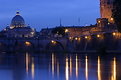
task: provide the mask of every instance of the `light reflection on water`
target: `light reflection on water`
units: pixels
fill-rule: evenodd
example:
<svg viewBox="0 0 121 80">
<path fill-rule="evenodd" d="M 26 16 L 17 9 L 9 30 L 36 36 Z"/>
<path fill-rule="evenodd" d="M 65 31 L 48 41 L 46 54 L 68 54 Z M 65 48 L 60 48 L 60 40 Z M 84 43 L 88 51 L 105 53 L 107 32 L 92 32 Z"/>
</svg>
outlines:
<svg viewBox="0 0 121 80">
<path fill-rule="evenodd" d="M 66 61 L 65 72 L 66 80 L 69 80 L 69 68 L 68 65 L 69 67 L 68 62 L 68 57 L 66 57 Z"/>
<path fill-rule="evenodd" d="M 101 63 L 100 56 L 98 56 L 98 72 L 97 70 L 98 74 L 98 80 L 101 80 Z"/>
<path fill-rule="evenodd" d="M 55 64 L 55 57 L 53 53 L 52 54 L 52 75 L 54 76 Z"/>
<path fill-rule="evenodd" d="M 76 76 L 78 79 L 78 56 L 76 54 Z"/>
<path fill-rule="evenodd" d="M 60 73 L 59 66 L 60 66 L 59 63 L 58 61 L 57 66 L 57 76 L 59 80 L 59 73 L 60 75 L 59 71 Z"/>
<path fill-rule="evenodd" d="M 72 76 L 72 63 L 73 65 L 72 61 L 72 57 L 70 55 L 70 76 Z"/>
<path fill-rule="evenodd" d="M 28 76 L 29 66 L 29 56 L 27 52 L 26 55 L 26 72 Z"/>
<path fill-rule="evenodd" d="M 112 73 L 111 80 L 117 80 L 116 77 L 116 59 L 115 56 L 112 62 Z"/>
<path fill-rule="evenodd" d="M 0 79 L 7 80 L 118 80 L 117 77 L 117 71 L 120 70 L 121 64 L 121 63 L 116 63 L 118 62 L 116 61 L 120 62 L 121 58 L 121 56 L 114 56 L 112 55 L 108 57 L 104 58 L 99 56 L 93 55 L 72 54 L 59 54 L 55 53 L 49 54 L 34 54 L 27 53 L 23 54 L 18 54 L 14 55 L 2 54 L 0 56 L 1 63 L 0 64 Z M 116 67 L 119 66 L 119 68 Z"/>
<path fill-rule="evenodd" d="M 88 80 L 88 57 L 86 55 L 85 62 L 85 72 L 86 80 Z"/>
<path fill-rule="evenodd" d="M 32 75 L 32 79 L 34 80 L 35 70 L 34 58 L 32 58 L 31 70 Z"/>
</svg>

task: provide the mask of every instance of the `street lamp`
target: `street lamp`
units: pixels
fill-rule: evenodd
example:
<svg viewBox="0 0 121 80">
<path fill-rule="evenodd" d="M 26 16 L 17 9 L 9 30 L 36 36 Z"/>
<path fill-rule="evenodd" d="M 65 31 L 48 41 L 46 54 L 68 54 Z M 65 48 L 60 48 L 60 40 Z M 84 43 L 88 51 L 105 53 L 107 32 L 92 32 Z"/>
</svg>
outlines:
<svg viewBox="0 0 121 80">
<path fill-rule="evenodd" d="M 57 42 L 53 40 L 51 42 L 52 44 L 56 44 Z"/>
<path fill-rule="evenodd" d="M 89 36 L 85 36 L 85 39 L 89 38 L 87 37 Z"/>
<path fill-rule="evenodd" d="M 115 32 L 112 33 L 114 37 L 116 34 Z"/>
<path fill-rule="evenodd" d="M 114 23 L 114 18 L 110 18 L 110 22 L 113 23 Z"/>
<path fill-rule="evenodd" d="M 69 40 L 72 40 L 74 38 L 70 37 L 69 36 Z"/>
<path fill-rule="evenodd" d="M 85 39 L 90 40 L 91 40 L 91 36 L 85 36 Z"/>
<path fill-rule="evenodd" d="M 98 38 L 101 37 L 99 34 L 97 36 Z"/>
<path fill-rule="evenodd" d="M 30 46 L 32 44 L 30 42 L 26 41 L 25 44 L 26 46 Z"/>
<path fill-rule="evenodd" d="M 75 39 L 76 40 L 78 40 L 77 36 Z"/>
</svg>

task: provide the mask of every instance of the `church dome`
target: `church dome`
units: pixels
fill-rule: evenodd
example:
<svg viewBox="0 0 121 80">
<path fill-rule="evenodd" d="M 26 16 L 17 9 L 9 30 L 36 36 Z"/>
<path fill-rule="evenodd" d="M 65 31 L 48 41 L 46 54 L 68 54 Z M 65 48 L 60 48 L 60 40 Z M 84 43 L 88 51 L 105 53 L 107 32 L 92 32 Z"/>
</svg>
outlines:
<svg viewBox="0 0 121 80">
<path fill-rule="evenodd" d="M 11 22 L 11 26 L 9 27 L 13 28 L 20 27 L 25 27 L 25 22 L 22 16 L 21 17 L 19 12 L 16 12 L 16 16 L 14 17 L 13 18 Z"/>
</svg>

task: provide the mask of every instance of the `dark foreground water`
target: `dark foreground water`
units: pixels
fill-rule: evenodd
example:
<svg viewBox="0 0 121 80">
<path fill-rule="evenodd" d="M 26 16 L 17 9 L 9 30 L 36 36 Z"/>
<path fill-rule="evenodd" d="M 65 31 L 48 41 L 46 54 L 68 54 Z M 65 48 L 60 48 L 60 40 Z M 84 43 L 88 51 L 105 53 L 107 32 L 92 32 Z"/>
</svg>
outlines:
<svg viewBox="0 0 121 80">
<path fill-rule="evenodd" d="M 0 56 L 0 80 L 121 80 L 119 78 L 121 70 L 121 57 L 120 55 L 114 56 L 115 55 L 110 55 L 103 57 L 96 55 L 90 54 L 92 55 L 78 54 L 61 54 L 57 53 L 47 54 L 35 54 L 23 53 L 9 54 L 1 53 Z"/>
</svg>

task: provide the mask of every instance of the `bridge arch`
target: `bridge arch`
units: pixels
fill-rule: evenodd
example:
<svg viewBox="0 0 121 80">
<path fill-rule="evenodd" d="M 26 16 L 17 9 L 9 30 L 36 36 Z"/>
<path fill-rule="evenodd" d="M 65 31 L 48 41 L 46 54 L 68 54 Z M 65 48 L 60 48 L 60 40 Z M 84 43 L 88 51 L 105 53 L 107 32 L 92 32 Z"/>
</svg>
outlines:
<svg viewBox="0 0 121 80">
<path fill-rule="evenodd" d="M 0 52 L 6 51 L 7 48 L 7 44 L 2 42 L 0 42 Z"/>
<path fill-rule="evenodd" d="M 51 40 L 46 46 L 45 48 L 48 52 L 48 50 L 51 51 L 60 51 L 64 50 L 64 47 L 62 43 L 58 41 Z"/>
<path fill-rule="evenodd" d="M 34 50 L 34 44 L 30 41 L 16 41 L 14 45 L 16 50 L 19 51 L 30 51 Z"/>
</svg>

